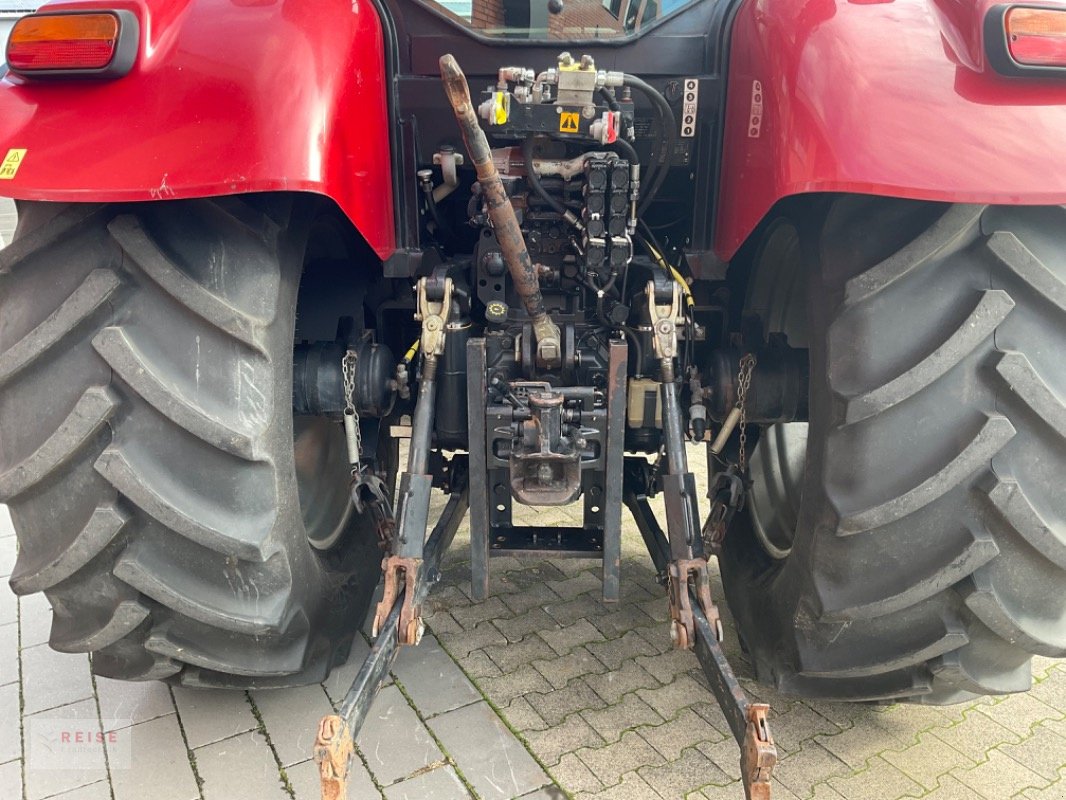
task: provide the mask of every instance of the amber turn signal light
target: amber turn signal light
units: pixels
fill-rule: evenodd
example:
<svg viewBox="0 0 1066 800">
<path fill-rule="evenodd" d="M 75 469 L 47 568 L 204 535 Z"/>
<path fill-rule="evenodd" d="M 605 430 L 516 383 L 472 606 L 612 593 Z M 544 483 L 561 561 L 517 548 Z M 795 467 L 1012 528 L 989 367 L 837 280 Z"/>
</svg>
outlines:
<svg viewBox="0 0 1066 800">
<path fill-rule="evenodd" d="M 1004 17 L 1008 47 L 1011 56 L 1017 63 L 1028 66 L 1047 67 L 1066 67 L 1066 10 L 1028 7 L 1015 7 L 1009 9 Z"/>
<path fill-rule="evenodd" d="M 118 61 L 124 61 L 120 74 L 127 72 L 135 55 L 138 35 L 136 19 L 131 12 L 114 12 L 34 14 L 20 19 L 12 30 L 7 44 L 6 59 L 11 70 L 18 74 L 109 74 Z"/>
</svg>

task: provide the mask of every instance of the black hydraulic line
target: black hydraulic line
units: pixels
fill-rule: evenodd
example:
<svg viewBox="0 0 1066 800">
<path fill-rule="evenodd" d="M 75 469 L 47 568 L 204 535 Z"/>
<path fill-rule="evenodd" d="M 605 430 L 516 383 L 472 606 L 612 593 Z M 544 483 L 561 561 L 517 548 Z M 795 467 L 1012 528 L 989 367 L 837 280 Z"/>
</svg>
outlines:
<svg viewBox="0 0 1066 800">
<path fill-rule="evenodd" d="M 522 142 L 522 153 L 526 165 L 527 181 L 534 193 L 554 211 L 568 220 L 568 212 L 564 205 L 557 199 L 548 194 L 535 170 L 533 162 L 534 136 L 530 135 Z"/>
<path fill-rule="evenodd" d="M 641 92 L 651 101 L 658 111 L 663 130 L 663 138 L 658 165 L 651 165 L 646 180 L 647 186 L 640 204 L 639 213 L 644 214 L 664 182 L 669 169 L 669 162 L 677 137 L 677 123 L 673 112 L 665 98 L 660 92 L 637 76 L 626 74 L 623 77 L 623 84 Z"/>
<path fill-rule="evenodd" d="M 632 164 L 640 165 L 639 156 L 631 143 L 623 138 L 619 138 L 610 146 L 622 152 L 620 154 Z"/>
</svg>

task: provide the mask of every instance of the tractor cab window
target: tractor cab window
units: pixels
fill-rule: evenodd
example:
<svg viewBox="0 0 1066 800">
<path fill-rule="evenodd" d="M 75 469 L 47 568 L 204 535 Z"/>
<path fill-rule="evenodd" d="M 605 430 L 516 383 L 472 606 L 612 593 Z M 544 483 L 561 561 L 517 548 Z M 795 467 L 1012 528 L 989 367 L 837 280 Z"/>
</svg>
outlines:
<svg viewBox="0 0 1066 800">
<path fill-rule="evenodd" d="M 490 37 L 541 40 L 579 40 L 619 38 L 638 35 L 652 23 L 697 0 L 425 0 L 428 4 L 463 26 Z"/>
</svg>

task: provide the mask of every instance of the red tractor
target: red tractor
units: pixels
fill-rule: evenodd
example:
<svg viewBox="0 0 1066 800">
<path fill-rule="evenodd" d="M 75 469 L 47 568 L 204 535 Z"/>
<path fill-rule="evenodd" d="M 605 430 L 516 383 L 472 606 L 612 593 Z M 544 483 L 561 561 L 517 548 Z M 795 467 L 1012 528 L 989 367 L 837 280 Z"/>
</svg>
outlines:
<svg viewBox="0 0 1066 800">
<path fill-rule="evenodd" d="M 749 793 L 764 796 L 774 755 L 763 707 L 748 703 L 722 654 L 706 558 L 718 557 L 728 603 L 760 680 L 801 697 L 941 703 L 1029 688 L 1031 654 L 1066 654 L 1066 171 L 1066 6 L 1058 2 L 925 0 L 63 0 L 16 24 L 0 72 L 0 193 L 18 200 L 17 237 L 0 255 L 0 500 L 9 504 L 21 547 L 11 583 L 17 593 L 46 592 L 54 609 L 53 648 L 92 654 L 93 671 L 106 677 L 225 687 L 289 686 L 324 679 L 370 611 L 377 643 L 338 716 L 323 721 L 318 749 L 328 791 L 340 792 L 351 740 L 397 646 L 419 642 L 422 604 L 459 522 L 470 513 L 473 594 L 484 598 L 493 555 L 602 558 L 604 600 L 617 600 L 623 505 L 632 514 L 664 581 L 676 646 L 696 649 L 743 750 Z M 584 526 L 564 529 L 513 525 L 513 504 L 548 506 L 582 502 Z M 712 478 L 704 514 L 687 453 L 704 442 Z M 440 517 L 429 515 L 434 486 L 451 495 Z M 665 497 L 661 523 L 646 498 Z M 385 599 L 369 608 L 380 578 Z"/>
</svg>

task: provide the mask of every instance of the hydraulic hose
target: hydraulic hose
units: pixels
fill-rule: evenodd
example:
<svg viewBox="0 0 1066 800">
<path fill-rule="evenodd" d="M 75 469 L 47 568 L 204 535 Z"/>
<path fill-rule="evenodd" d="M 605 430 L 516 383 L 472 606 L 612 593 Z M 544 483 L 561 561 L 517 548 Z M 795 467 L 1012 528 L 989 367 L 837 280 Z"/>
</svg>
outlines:
<svg viewBox="0 0 1066 800">
<path fill-rule="evenodd" d="M 661 187 L 668 173 L 670 156 L 675 146 L 677 135 L 677 125 L 675 116 L 667 101 L 660 92 L 640 78 L 629 74 L 623 74 L 623 84 L 639 91 L 649 99 L 657 110 L 663 130 L 663 140 L 660 152 L 658 165 L 649 166 L 649 173 L 645 180 L 647 187 L 638 210 L 640 215 L 644 214 Z"/>
<path fill-rule="evenodd" d="M 569 222 L 571 217 L 576 221 L 576 217 L 570 212 L 565 207 L 558 199 L 554 198 L 546 191 L 534 166 L 534 136 L 531 135 L 524 140 L 522 146 L 522 152 L 526 167 L 528 183 L 538 197 L 550 207 L 553 211 L 562 216 Z"/>
</svg>

